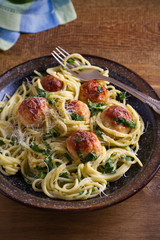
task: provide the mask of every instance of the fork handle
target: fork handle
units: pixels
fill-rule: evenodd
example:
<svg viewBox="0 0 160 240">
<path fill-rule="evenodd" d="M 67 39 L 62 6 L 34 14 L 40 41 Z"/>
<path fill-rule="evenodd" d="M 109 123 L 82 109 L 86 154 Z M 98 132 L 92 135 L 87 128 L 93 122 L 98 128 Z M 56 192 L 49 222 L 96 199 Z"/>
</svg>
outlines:
<svg viewBox="0 0 160 240">
<path fill-rule="evenodd" d="M 125 90 L 130 93 L 134 96 L 139 99 L 143 102 L 149 105 L 153 110 L 159 114 L 160 114 L 160 101 L 152 98 L 149 96 L 141 92 L 126 85 L 120 82 L 115 79 L 101 75 L 101 78 L 106 81 L 108 81 Z"/>
</svg>

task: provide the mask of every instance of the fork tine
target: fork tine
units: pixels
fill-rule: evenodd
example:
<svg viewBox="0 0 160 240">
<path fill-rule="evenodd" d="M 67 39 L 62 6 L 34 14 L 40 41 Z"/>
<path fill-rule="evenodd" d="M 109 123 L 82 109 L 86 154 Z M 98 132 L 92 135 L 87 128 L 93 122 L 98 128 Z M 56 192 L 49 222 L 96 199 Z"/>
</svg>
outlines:
<svg viewBox="0 0 160 240">
<path fill-rule="evenodd" d="M 58 46 L 56 49 L 59 53 L 63 55 L 64 58 L 61 57 L 56 51 L 53 51 L 54 54 L 63 62 L 64 62 L 64 59 L 66 56 L 62 53 L 61 52 L 58 48 Z M 65 63 L 71 68 L 73 68 L 73 66 L 67 62 Z M 68 52 L 67 54 L 69 54 Z M 52 53 L 52 55 L 53 55 L 53 54 Z M 62 65 L 62 64 L 61 63 L 61 65 Z M 64 66 L 65 66 L 65 65 L 64 64 Z"/>
<path fill-rule="evenodd" d="M 54 54 L 63 62 L 64 62 L 64 59 L 55 51 L 53 51 Z"/>
<path fill-rule="evenodd" d="M 56 48 L 64 57 L 71 55 L 69 53 L 59 46 Z M 60 52 L 60 50 L 61 50 L 61 51 Z M 65 54 L 67 55 L 64 55 Z"/>
<path fill-rule="evenodd" d="M 54 51 L 52 53 L 51 51 L 52 56 L 56 59 L 59 64 L 65 68 L 72 74 L 73 74 L 73 70 L 72 72 L 66 65 L 64 65 L 63 61 L 64 61 L 62 57 L 58 55 L 58 53 Z M 68 64 L 69 66 L 71 65 L 69 64 Z"/>
<path fill-rule="evenodd" d="M 65 65 L 64 66 L 63 60 L 58 54 L 58 52 L 57 54 L 54 50 L 52 53 L 51 51 L 51 55 L 56 59 L 58 63 L 66 69 L 73 75 L 76 77 L 77 75 L 77 77 L 79 76 L 75 73 Z M 60 60 L 61 58 L 62 60 L 63 61 Z M 69 63 L 68 65 L 70 65 Z"/>
<path fill-rule="evenodd" d="M 59 46 L 57 47 L 56 48 L 56 49 L 64 58 L 70 55 L 69 53 Z M 74 67 L 72 66 L 78 67 L 78 64 L 74 63 L 73 66 L 71 64 L 68 63 L 66 64 L 72 68 Z"/>
<path fill-rule="evenodd" d="M 55 51 L 51 52 L 52 56 L 57 60 L 57 62 L 59 62 L 60 65 L 62 65 L 63 67 L 67 68 L 67 70 L 69 69 L 64 65 L 63 60 Z M 60 58 L 60 59 L 59 58 Z M 61 59 L 61 60 L 60 60 Z M 62 60 L 62 61 L 61 61 Z"/>
</svg>

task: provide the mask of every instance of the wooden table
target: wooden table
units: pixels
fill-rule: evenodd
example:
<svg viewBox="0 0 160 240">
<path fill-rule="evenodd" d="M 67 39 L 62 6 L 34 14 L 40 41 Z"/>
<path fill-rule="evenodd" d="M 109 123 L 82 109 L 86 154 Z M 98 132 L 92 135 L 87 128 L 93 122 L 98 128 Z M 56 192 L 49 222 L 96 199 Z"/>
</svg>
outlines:
<svg viewBox="0 0 160 240">
<path fill-rule="evenodd" d="M 45 55 L 49 55 L 52 49 L 59 45 L 71 52 L 76 52 L 101 56 L 123 64 L 137 73 L 149 83 L 160 97 L 160 0 L 154 0 L 143 1 L 137 0 L 98 0 L 85 1 L 83 0 L 73 1 L 78 18 L 74 21 L 65 25 L 54 28 L 47 31 L 35 34 L 22 34 L 17 43 L 13 48 L 5 52 L 0 52 L 0 74 L 14 66 L 30 59 Z M 92 212 L 72 214 L 70 213 L 58 213 L 29 208 L 0 195 L 0 239 L 8 240 L 11 239 L 21 240 L 32 239 L 70 239 L 68 240 L 77 239 L 98 240 L 102 239 L 145 240 L 160 240 L 160 170 L 149 184 L 141 191 L 129 199 L 117 205 L 104 209 Z"/>
</svg>

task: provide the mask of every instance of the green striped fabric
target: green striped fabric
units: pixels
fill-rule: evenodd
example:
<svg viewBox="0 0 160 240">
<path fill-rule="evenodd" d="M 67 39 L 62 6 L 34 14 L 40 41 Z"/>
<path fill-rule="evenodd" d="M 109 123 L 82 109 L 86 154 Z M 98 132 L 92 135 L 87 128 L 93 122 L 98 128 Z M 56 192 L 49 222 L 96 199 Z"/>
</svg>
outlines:
<svg viewBox="0 0 160 240">
<path fill-rule="evenodd" d="M 0 0 L 0 49 L 5 51 L 11 48 L 15 44 L 19 37 L 21 32 L 30 33 L 34 33 L 46 30 L 57 26 L 63 24 L 65 24 L 77 18 L 76 13 L 73 5 L 71 0 L 23 0 Z"/>
</svg>

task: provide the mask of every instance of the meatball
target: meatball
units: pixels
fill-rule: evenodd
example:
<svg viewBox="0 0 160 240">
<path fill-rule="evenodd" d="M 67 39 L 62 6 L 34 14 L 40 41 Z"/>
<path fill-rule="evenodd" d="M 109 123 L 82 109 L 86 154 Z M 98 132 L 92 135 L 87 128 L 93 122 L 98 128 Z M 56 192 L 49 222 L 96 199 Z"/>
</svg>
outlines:
<svg viewBox="0 0 160 240">
<path fill-rule="evenodd" d="M 123 118 L 127 120 L 131 121 L 133 120 L 132 116 L 127 109 L 118 105 L 113 105 L 109 107 L 102 112 L 101 117 L 102 123 L 108 128 L 110 128 L 117 131 L 124 133 L 129 133 L 131 129 L 130 127 L 123 124 L 117 122 L 116 120 Z"/>
<path fill-rule="evenodd" d="M 80 93 L 79 98 L 80 100 L 86 103 L 88 103 L 88 99 L 92 102 L 107 102 L 109 96 L 108 95 L 108 89 L 101 85 L 98 81 L 94 80 L 91 80 L 81 85 L 80 89 Z"/>
<path fill-rule="evenodd" d="M 39 97 L 29 97 L 22 102 L 18 109 L 18 116 L 22 124 L 27 127 L 40 127 L 42 126 L 45 119 L 45 115 L 47 114 L 49 110 L 48 106 L 49 106 L 48 102 L 43 98 Z"/>
<path fill-rule="evenodd" d="M 94 133 L 82 130 L 79 130 L 74 132 L 67 138 L 66 142 L 67 144 L 67 148 L 69 152 L 73 157 L 74 159 L 78 159 L 77 158 L 82 160 L 85 158 L 91 156 L 89 155 L 94 156 L 91 154 L 96 154 L 97 158 L 100 155 L 101 151 L 101 144 L 99 140 L 95 134 Z M 89 160 L 93 160 L 92 157 L 91 159 L 87 159 Z"/>
<path fill-rule="evenodd" d="M 43 87 L 46 91 L 53 92 L 55 92 L 61 90 L 63 86 L 63 82 L 56 78 L 56 77 L 50 75 L 46 75 L 48 76 L 43 77 L 41 81 L 41 83 Z"/>
<path fill-rule="evenodd" d="M 90 111 L 87 105 L 81 101 L 77 100 L 74 100 L 66 102 L 65 107 L 68 112 L 69 112 L 71 116 L 75 116 L 72 114 L 75 113 L 79 116 L 82 116 L 82 119 L 80 120 L 84 120 L 84 121 L 90 118 Z M 73 119 L 78 120 L 78 119 L 72 117 Z"/>
</svg>

